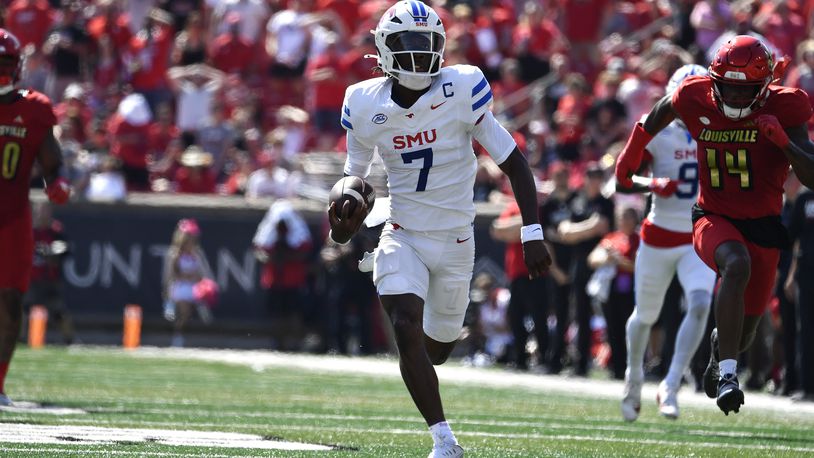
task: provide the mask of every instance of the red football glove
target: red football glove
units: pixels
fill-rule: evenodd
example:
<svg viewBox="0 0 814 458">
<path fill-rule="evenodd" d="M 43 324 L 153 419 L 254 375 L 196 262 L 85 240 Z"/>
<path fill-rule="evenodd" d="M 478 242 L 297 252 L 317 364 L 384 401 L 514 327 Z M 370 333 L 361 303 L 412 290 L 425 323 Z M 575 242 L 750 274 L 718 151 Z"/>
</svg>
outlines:
<svg viewBox="0 0 814 458">
<path fill-rule="evenodd" d="M 666 177 L 660 178 L 653 178 L 648 188 L 655 194 L 661 197 L 670 197 L 675 193 L 680 182 Z"/>
<path fill-rule="evenodd" d="M 67 202 L 71 193 L 71 188 L 68 182 L 64 178 L 60 177 L 53 181 L 50 185 L 47 185 L 44 191 L 50 201 L 56 204 L 63 204 Z"/>
<path fill-rule="evenodd" d="M 756 122 L 759 131 L 769 139 L 773 143 L 782 149 L 786 148 L 790 142 L 790 140 L 778 120 L 774 115 L 765 114 L 757 117 Z"/>
<path fill-rule="evenodd" d="M 617 158 L 615 170 L 615 175 L 618 183 L 625 187 L 632 187 L 633 183 L 631 177 L 640 167 L 645 147 L 649 143 L 653 136 L 644 130 L 641 124 L 637 123 L 632 132 L 624 148 Z"/>
</svg>

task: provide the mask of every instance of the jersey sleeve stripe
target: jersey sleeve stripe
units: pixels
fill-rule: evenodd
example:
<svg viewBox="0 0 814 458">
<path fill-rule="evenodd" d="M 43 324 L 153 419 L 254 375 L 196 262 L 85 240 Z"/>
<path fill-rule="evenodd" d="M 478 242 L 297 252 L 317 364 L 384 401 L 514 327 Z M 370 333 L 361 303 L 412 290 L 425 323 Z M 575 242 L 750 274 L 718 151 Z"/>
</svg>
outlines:
<svg viewBox="0 0 814 458">
<path fill-rule="evenodd" d="M 485 77 L 473 88 L 471 97 L 475 97 L 479 92 L 485 88 L 488 83 L 487 82 L 486 78 Z"/>
<path fill-rule="evenodd" d="M 353 130 L 353 127 L 351 123 L 346 119 L 342 118 L 341 123 L 344 126 L 349 129 Z"/>
<path fill-rule="evenodd" d="M 343 109 L 344 113 L 348 116 L 350 116 L 350 112 L 348 107 L 346 106 L 344 106 Z"/>
<path fill-rule="evenodd" d="M 475 111 L 491 100 L 493 95 L 491 90 L 487 93 L 479 100 L 472 105 L 472 111 Z"/>
</svg>

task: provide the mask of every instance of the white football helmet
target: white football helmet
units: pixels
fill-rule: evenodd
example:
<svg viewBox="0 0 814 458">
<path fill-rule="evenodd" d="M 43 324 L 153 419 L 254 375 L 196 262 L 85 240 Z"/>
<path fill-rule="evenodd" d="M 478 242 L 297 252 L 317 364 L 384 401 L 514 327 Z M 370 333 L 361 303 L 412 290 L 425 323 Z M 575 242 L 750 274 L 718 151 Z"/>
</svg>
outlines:
<svg viewBox="0 0 814 458">
<path fill-rule="evenodd" d="M 666 94 L 672 94 L 687 77 L 692 76 L 704 76 L 708 75 L 707 69 L 697 64 L 686 64 L 675 71 L 671 77 L 666 87 Z"/>
<path fill-rule="evenodd" d="M 445 30 L 439 17 L 433 9 L 418 0 L 403 0 L 390 7 L 383 15 L 374 31 L 377 56 L 379 66 L 385 74 L 398 80 L 399 84 L 413 90 L 421 90 L 426 88 L 432 83 L 432 77 L 439 74 L 442 66 L 445 43 Z"/>
</svg>

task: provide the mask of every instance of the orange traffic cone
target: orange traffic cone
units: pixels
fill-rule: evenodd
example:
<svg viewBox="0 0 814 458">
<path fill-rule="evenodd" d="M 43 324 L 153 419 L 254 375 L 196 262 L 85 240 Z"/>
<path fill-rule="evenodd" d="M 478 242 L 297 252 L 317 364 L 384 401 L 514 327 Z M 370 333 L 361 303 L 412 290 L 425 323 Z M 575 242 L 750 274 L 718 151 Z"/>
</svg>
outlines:
<svg viewBox="0 0 814 458">
<path fill-rule="evenodd" d="M 28 345 L 32 348 L 39 348 L 44 347 L 47 328 L 48 312 L 44 306 L 40 305 L 35 305 L 31 307 L 29 318 Z"/>
<path fill-rule="evenodd" d="M 140 344 L 140 339 L 142 320 L 142 312 L 141 307 L 135 304 L 128 304 L 124 310 L 123 346 L 125 349 L 136 349 Z"/>
</svg>

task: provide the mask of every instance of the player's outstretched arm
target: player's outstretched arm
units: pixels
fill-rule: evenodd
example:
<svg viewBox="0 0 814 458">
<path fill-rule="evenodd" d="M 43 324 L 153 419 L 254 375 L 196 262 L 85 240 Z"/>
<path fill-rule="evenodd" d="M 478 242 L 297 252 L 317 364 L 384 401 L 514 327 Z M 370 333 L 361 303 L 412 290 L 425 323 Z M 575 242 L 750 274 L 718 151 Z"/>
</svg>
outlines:
<svg viewBox="0 0 814 458">
<path fill-rule="evenodd" d="M 756 118 L 756 123 L 761 133 L 767 137 L 776 145 L 782 149 L 801 183 L 810 188 L 814 189 L 814 146 L 809 137 L 806 125 L 784 129 L 774 115 L 765 114 Z"/>
<path fill-rule="evenodd" d="M 543 236 L 542 229 L 539 223 L 536 187 L 532 173 L 526 160 L 519 148 L 515 147 L 511 154 L 499 166 L 509 179 L 519 207 L 523 224 L 521 231 L 521 239 L 523 243 L 524 259 L 531 277 L 537 277 L 548 271 L 552 261 L 549 253 L 543 242 Z"/>
<path fill-rule="evenodd" d="M 38 152 L 38 161 L 42 170 L 42 173 L 45 184 L 45 192 L 51 202 L 59 204 L 65 203 L 69 199 L 71 192 L 71 188 L 67 181 L 59 176 L 59 173 L 62 163 L 61 147 L 53 134 L 53 129 L 48 129 Z"/>
<path fill-rule="evenodd" d="M 645 148 L 652 138 L 674 120 L 677 116 L 672 106 L 672 95 L 668 94 L 656 103 L 644 121 L 635 125 L 625 146 L 617 159 L 615 173 L 617 180 L 618 188 L 631 188 L 635 185 L 632 178 L 641 166 Z"/>
</svg>

